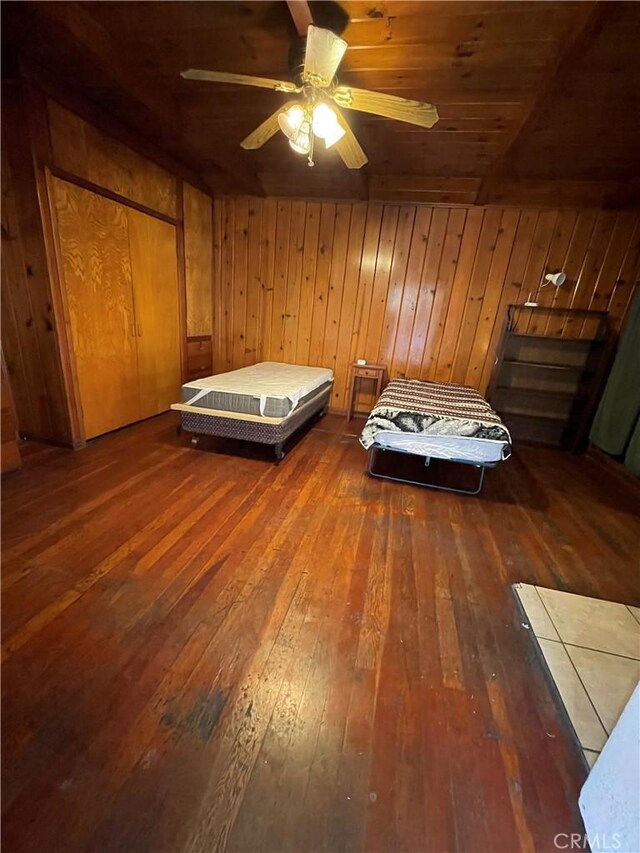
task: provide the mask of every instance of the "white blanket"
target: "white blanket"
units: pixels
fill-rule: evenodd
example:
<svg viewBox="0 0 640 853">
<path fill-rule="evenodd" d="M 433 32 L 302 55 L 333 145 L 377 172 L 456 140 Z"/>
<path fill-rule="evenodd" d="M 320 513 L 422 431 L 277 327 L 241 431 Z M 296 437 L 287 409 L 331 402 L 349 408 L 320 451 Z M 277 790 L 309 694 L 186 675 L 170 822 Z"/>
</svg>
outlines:
<svg viewBox="0 0 640 853">
<path fill-rule="evenodd" d="M 329 369 L 273 362 L 262 362 L 255 365 L 189 382 L 185 387 L 194 390 L 194 396 L 184 402 L 188 405 L 192 405 L 210 391 L 224 392 L 255 397 L 260 399 L 260 414 L 264 415 L 267 398 L 289 399 L 294 410 L 300 399 L 325 383 L 333 380 L 333 371 Z"/>
</svg>

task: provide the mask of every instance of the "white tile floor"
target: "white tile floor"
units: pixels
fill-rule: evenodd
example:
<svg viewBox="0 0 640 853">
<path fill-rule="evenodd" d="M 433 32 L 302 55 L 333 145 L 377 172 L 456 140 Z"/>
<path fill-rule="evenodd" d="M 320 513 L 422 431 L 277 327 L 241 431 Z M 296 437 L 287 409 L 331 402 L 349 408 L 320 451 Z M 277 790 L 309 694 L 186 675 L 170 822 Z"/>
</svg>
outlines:
<svg viewBox="0 0 640 853">
<path fill-rule="evenodd" d="M 515 589 L 554 680 L 590 767 L 594 764 L 607 738 L 640 678 L 640 608 L 599 600 L 525 584 L 516 584 Z"/>
</svg>

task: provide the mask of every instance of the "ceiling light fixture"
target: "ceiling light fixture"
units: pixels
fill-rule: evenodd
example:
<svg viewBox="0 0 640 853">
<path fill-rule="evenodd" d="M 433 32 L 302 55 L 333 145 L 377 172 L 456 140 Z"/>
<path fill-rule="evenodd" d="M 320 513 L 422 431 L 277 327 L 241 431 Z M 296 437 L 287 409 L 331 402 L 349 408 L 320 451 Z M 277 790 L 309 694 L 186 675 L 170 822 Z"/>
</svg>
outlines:
<svg viewBox="0 0 640 853">
<path fill-rule="evenodd" d="M 305 109 L 301 104 L 295 103 L 289 107 L 278 115 L 278 124 L 283 133 L 291 140 L 295 139 L 298 135 L 305 118 Z"/>
<path fill-rule="evenodd" d="M 329 148 L 343 137 L 346 131 L 340 126 L 335 112 L 326 104 L 321 102 L 316 104 L 313 109 L 313 113 L 312 126 L 314 135 L 324 140 L 326 148 Z"/>
<path fill-rule="evenodd" d="M 328 149 L 341 139 L 346 132 L 339 122 L 336 113 L 330 106 L 323 102 L 309 102 L 302 103 L 293 103 L 279 113 L 277 117 L 279 127 L 289 140 L 290 147 L 297 153 L 309 156 L 309 165 L 313 165 L 313 144 L 315 136 L 322 139 Z"/>
<path fill-rule="evenodd" d="M 289 143 L 290 147 L 296 152 L 302 154 L 309 154 L 311 149 L 311 133 L 312 131 L 310 123 L 305 119 L 301 124 L 297 133 L 293 138 L 290 138 Z"/>
<path fill-rule="evenodd" d="M 242 74 L 189 68 L 181 73 L 184 79 L 264 88 L 288 95 L 300 96 L 299 100 L 278 108 L 239 144 L 246 150 L 259 149 L 281 129 L 299 152 L 307 149 L 306 140 L 296 141 L 304 119 L 310 123 L 308 164 L 313 165 L 314 137 L 322 138 L 327 148 L 332 148 L 349 169 L 359 169 L 369 162 L 341 110 L 353 110 L 411 124 L 423 128 L 431 128 L 439 119 L 436 107 L 427 103 L 384 93 L 340 85 L 336 75 L 348 46 L 345 40 L 331 30 L 309 24 L 306 33 L 303 68 L 296 67 L 296 82 Z M 298 27 L 299 35 L 304 36 L 299 20 Z"/>
</svg>

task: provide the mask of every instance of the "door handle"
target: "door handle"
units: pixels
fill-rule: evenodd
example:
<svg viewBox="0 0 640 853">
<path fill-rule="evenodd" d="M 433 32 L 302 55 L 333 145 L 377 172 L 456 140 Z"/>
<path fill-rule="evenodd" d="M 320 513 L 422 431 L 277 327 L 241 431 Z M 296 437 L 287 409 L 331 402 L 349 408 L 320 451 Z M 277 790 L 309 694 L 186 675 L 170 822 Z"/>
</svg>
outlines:
<svg viewBox="0 0 640 853">
<path fill-rule="evenodd" d="M 140 337 L 142 337 L 142 328 L 140 323 L 138 323 L 137 326 L 137 335 Z"/>
</svg>

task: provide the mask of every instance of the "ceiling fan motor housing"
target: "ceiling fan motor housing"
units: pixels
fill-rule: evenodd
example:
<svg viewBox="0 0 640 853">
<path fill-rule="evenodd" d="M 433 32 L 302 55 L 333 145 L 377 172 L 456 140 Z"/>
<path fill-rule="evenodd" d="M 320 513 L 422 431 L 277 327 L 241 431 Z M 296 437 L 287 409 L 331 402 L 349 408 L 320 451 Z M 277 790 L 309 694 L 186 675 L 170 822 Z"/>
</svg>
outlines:
<svg viewBox="0 0 640 853">
<path fill-rule="evenodd" d="M 292 41 L 289 49 L 288 58 L 288 63 L 291 80 L 298 86 L 303 86 L 303 75 L 306 52 L 306 37 L 298 37 Z"/>
</svg>

